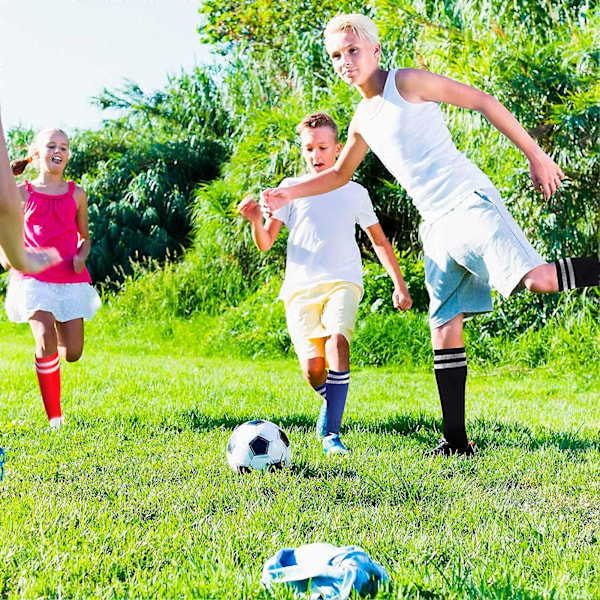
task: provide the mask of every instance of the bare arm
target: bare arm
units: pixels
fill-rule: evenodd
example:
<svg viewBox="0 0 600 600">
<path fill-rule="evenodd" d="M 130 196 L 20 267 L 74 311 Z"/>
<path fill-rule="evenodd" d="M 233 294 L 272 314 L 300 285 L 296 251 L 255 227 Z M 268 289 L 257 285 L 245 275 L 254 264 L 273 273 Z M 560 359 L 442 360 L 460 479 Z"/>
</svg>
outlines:
<svg viewBox="0 0 600 600">
<path fill-rule="evenodd" d="M 412 299 L 409 293 L 404 280 L 397 260 L 390 243 L 378 222 L 365 230 L 372 244 L 376 254 L 382 265 L 386 270 L 394 284 L 394 289 L 392 298 L 394 308 L 402 310 L 409 310 L 412 306 Z"/>
<path fill-rule="evenodd" d="M 0 255 L 4 266 L 11 266 L 20 271 L 30 273 L 38 272 L 60 261 L 59 253 L 55 250 L 35 252 L 25 250 L 23 238 L 23 212 L 21 196 L 16 186 L 8 155 L 3 128 L 0 120 Z"/>
<path fill-rule="evenodd" d="M 536 190 L 543 192 L 547 200 L 558 189 L 564 176 L 562 171 L 554 161 L 540 148 L 512 114 L 494 97 L 477 89 L 445 77 L 421 70 L 413 69 L 402 69 L 397 72 L 396 83 L 398 90 L 405 99 L 411 102 L 433 101 L 440 102 L 478 111 L 499 131 L 503 134 L 524 153 L 529 162 L 531 179 Z"/>
<path fill-rule="evenodd" d="M 77 227 L 80 237 L 80 241 L 78 249 L 73 259 L 73 266 L 76 273 L 81 273 L 85 267 L 85 263 L 91 249 L 91 243 L 89 231 L 87 194 L 81 188 L 77 187 L 74 196 L 77 203 L 77 208 L 76 219 Z"/>
<path fill-rule="evenodd" d="M 253 240 L 258 249 L 263 252 L 270 250 L 274 243 L 280 231 L 283 224 L 280 220 L 272 218 L 263 221 L 263 216 L 260 206 L 255 201 L 253 197 L 249 195 L 242 201 L 238 207 L 238 213 L 250 222 Z"/>
<path fill-rule="evenodd" d="M 349 129 L 347 142 L 334 166 L 300 183 L 284 188 L 272 188 L 261 192 L 261 201 L 271 212 L 285 205 L 294 199 L 308 197 L 325 193 L 341 187 L 350 181 L 352 176 L 360 164 L 367 152 L 368 146 L 356 129 L 355 125 L 351 123 Z"/>
</svg>

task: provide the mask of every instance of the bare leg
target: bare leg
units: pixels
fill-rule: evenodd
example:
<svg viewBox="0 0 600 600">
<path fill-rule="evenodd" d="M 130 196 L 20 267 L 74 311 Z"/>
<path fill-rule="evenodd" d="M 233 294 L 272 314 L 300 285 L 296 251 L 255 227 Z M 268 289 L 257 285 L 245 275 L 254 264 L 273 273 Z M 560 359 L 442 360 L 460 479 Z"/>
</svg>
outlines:
<svg viewBox="0 0 600 600">
<path fill-rule="evenodd" d="M 434 349 L 460 348 L 464 346 L 463 331 L 463 315 L 459 314 L 451 320 L 439 327 L 431 330 L 432 345 Z"/>
<path fill-rule="evenodd" d="M 328 338 L 325 344 L 325 349 L 327 358 L 330 368 L 336 371 L 345 371 L 349 369 L 350 351 L 350 346 L 348 341 L 344 335 L 340 334 L 334 334 Z"/>
<path fill-rule="evenodd" d="M 534 293 L 555 293 L 579 288 L 596 287 L 600 285 L 600 261 L 596 255 L 589 257 L 569 257 L 558 260 L 551 264 L 543 264 L 531 270 L 522 280 L 525 287 Z"/>
<path fill-rule="evenodd" d="M 533 269 L 523 278 L 522 282 L 525 287 L 532 292 L 537 293 L 555 293 L 559 291 L 558 281 L 556 267 L 554 264 L 543 264 Z"/>
<path fill-rule="evenodd" d="M 34 336 L 36 347 L 36 356 L 42 358 L 54 355 L 57 351 L 58 347 L 58 338 L 55 319 L 52 313 L 45 311 L 38 311 L 30 318 L 29 322 Z"/>
<path fill-rule="evenodd" d="M 61 357 L 68 362 L 76 362 L 82 355 L 84 343 L 84 323 L 83 318 L 79 318 L 64 322 L 57 322 L 56 326 L 58 337 L 58 349 Z"/>
<path fill-rule="evenodd" d="M 303 361 L 301 365 L 304 376 L 309 384 L 314 388 L 317 388 L 321 386 L 325 383 L 327 375 L 327 370 L 325 364 L 325 358 L 321 357 L 315 357 Z"/>
</svg>

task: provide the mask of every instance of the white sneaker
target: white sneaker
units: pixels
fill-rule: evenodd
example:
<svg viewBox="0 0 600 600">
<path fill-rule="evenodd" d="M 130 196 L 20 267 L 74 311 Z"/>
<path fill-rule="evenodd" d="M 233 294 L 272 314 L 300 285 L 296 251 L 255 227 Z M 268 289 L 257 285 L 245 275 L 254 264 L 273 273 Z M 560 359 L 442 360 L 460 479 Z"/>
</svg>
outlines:
<svg viewBox="0 0 600 600">
<path fill-rule="evenodd" d="M 56 429 L 61 428 L 64 424 L 64 418 L 65 417 L 61 416 L 59 417 L 55 417 L 50 419 L 49 422 L 49 427 L 52 429 Z"/>
<path fill-rule="evenodd" d="M 342 442 L 340 438 L 339 434 L 329 434 L 322 440 L 322 444 L 324 453 L 328 455 L 339 454 L 346 455 L 350 452 Z"/>
</svg>

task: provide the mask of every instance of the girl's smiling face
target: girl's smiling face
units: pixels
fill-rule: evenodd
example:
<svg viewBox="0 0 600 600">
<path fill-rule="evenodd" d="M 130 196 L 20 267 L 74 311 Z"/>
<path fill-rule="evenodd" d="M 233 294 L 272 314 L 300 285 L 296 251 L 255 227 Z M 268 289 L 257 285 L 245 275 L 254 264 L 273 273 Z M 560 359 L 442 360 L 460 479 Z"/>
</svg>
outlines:
<svg viewBox="0 0 600 600">
<path fill-rule="evenodd" d="M 62 173 L 66 165 L 69 158 L 69 140 L 63 132 L 56 130 L 49 130 L 39 133 L 34 143 L 33 156 L 39 160 L 39 165 L 40 169 L 55 173 Z"/>
</svg>

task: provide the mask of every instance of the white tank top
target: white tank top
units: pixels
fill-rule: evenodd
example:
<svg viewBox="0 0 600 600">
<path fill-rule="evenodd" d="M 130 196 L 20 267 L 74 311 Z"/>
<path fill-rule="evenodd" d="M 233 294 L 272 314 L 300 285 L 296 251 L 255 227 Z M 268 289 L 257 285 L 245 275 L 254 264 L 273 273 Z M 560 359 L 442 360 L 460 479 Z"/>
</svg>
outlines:
<svg viewBox="0 0 600 600">
<path fill-rule="evenodd" d="M 430 222 L 441 217 L 477 189 L 494 187 L 488 177 L 455 147 L 438 102 L 411 103 L 405 100 L 398 91 L 395 83 L 397 70 L 390 70 L 384 88 L 382 101 L 375 113 L 368 115 L 368 106 L 360 105 L 355 116 L 355 123 L 360 134 L 377 157 L 405 189 L 424 220 Z"/>
</svg>

